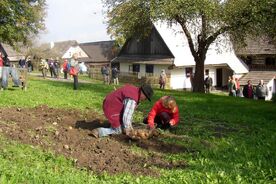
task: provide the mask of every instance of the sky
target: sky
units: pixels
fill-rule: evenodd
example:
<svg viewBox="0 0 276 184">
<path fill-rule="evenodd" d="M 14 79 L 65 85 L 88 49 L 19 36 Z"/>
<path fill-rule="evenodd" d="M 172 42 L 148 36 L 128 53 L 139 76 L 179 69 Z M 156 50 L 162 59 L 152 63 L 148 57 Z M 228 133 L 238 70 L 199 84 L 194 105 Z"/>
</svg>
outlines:
<svg viewBox="0 0 276 184">
<path fill-rule="evenodd" d="M 101 0 L 47 0 L 47 16 L 45 19 L 46 30 L 45 33 L 41 33 L 39 37 L 39 42 L 51 42 L 71 40 L 76 40 L 80 43 L 89 42 L 102 41 L 111 40 L 110 36 L 106 33 L 106 29 L 107 25 L 104 23 L 103 6 Z"/>
</svg>

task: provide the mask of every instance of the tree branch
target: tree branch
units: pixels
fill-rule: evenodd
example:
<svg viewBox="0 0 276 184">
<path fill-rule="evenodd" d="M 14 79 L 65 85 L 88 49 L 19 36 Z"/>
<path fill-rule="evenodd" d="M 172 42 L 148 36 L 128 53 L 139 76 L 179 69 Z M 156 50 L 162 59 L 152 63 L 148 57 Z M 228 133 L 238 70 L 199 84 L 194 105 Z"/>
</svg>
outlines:
<svg viewBox="0 0 276 184">
<path fill-rule="evenodd" d="M 190 33 L 186 25 L 186 20 L 183 19 L 177 15 L 176 15 L 175 19 L 181 26 L 183 30 L 185 35 L 186 35 L 188 42 L 190 50 L 194 58 L 198 58 L 198 56 L 196 50 L 195 50 L 193 41 Z"/>
</svg>

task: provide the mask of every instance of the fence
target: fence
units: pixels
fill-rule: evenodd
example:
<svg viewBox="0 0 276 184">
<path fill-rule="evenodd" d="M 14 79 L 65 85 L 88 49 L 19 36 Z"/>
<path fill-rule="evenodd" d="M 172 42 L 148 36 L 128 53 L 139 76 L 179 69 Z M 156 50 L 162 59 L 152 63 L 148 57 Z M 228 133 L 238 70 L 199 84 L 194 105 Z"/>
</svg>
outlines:
<svg viewBox="0 0 276 184">
<path fill-rule="evenodd" d="M 119 81 L 123 83 L 127 83 L 137 85 L 146 84 L 150 84 L 154 87 L 159 87 L 159 75 L 155 75 L 151 73 L 147 73 L 143 74 L 135 72 L 120 72 L 119 75 Z M 90 77 L 97 80 L 103 80 L 103 76 L 101 72 L 101 68 L 96 67 L 94 68 L 90 68 L 88 72 L 89 76 Z M 170 75 L 167 75 L 167 77 L 166 88 L 168 89 L 170 85 Z M 111 75 L 110 76 L 111 78 Z M 112 81 L 111 82 L 112 84 Z"/>
</svg>

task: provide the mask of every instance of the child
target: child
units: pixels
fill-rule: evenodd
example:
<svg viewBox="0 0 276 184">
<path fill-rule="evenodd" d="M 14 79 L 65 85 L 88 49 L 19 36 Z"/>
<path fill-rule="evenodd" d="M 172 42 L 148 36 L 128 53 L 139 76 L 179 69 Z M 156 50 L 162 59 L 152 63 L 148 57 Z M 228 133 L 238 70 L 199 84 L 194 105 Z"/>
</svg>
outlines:
<svg viewBox="0 0 276 184">
<path fill-rule="evenodd" d="M 145 118 L 144 121 L 145 124 L 148 124 L 149 128 L 153 129 L 153 128 L 168 129 L 177 125 L 179 121 L 179 110 L 174 97 L 168 96 L 163 96 L 155 103 L 148 115 L 149 116 Z"/>
</svg>

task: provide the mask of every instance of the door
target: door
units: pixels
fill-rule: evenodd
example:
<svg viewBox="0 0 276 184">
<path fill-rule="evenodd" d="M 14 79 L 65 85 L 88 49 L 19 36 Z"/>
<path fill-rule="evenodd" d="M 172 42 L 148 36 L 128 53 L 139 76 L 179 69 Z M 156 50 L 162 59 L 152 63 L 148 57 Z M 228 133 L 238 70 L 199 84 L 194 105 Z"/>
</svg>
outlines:
<svg viewBox="0 0 276 184">
<path fill-rule="evenodd" d="M 216 79 L 217 83 L 216 87 L 220 87 L 221 89 L 222 85 L 222 68 L 218 68 L 217 70 L 216 68 Z"/>
</svg>

